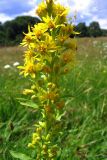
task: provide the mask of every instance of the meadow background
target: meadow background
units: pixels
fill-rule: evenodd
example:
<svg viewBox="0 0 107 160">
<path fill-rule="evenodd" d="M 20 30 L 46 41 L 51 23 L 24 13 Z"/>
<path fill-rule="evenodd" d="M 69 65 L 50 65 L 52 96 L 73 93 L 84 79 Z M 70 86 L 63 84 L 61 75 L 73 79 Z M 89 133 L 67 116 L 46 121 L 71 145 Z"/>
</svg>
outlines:
<svg viewBox="0 0 107 160">
<path fill-rule="evenodd" d="M 66 89 L 65 93 L 69 100 L 66 103 L 66 113 L 62 120 L 62 126 L 63 136 L 61 140 L 61 145 L 63 148 L 61 156 L 58 160 L 107 160 L 107 37 L 101 37 L 99 38 L 77 38 L 78 48 L 76 58 L 76 62 L 75 66 L 70 73 L 63 78 L 61 82 Z M 24 88 L 26 88 L 31 85 L 29 79 L 26 79 L 19 75 L 19 71 L 14 63 L 19 64 L 17 63 L 23 64 L 23 53 L 24 49 L 19 46 L 15 46 L 13 47 L 1 47 L 0 50 L 0 160 L 14 160 L 10 153 L 10 149 L 11 150 L 23 153 L 34 156 L 35 153 L 28 149 L 27 145 L 31 139 L 31 134 L 34 129 L 34 125 L 38 118 L 38 114 L 37 110 L 31 109 L 21 105 L 19 102 L 19 98 L 26 98 L 22 93 Z"/>
</svg>

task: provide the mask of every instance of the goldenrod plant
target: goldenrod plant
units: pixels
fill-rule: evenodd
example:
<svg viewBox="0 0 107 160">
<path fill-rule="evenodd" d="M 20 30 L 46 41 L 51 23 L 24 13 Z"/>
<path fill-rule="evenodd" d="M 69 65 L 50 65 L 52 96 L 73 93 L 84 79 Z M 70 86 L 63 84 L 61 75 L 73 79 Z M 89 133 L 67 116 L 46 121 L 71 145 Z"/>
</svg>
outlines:
<svg viewBox="0 0 107 160">
<path fill-rule="evenodd" d="M 38 121 L 35 125 L 35 130 L 32 135 L 32 139 L 28 146 L 30 148 L 36 151 L 36 155 L 35 160 L 53 160 L 57 159 L 57 155 L 61 153 L 61 148 L 59 140 L 62 135 L 61 125 L 60 121 L 63 114 L 64 116 L 66 99 L 62 96 L 64 88 L 60 84 L 60 80 L 65 74 L 69 73 L 74 65 L 76 49 L 77 47 L 75 38 L 70 38 L 71 35 L 75 36 L 76 32 L 75 33 L 73 24 L 69 23 L 67 16 L 69 10 L 55 1 L 56 0 L 43 0 L 39 5 L 35 13 L 41 18 L 41 23 L 35 24 L 34 27 L 28 27 L 28 32 L 25 36 L 22 42 L 22 45 L 27 48 L 25 52 L 24 59 L 24 65 L 20 66 L 21 72 L 25 77 L 28 76 L 30 77 L 32 84 L 30 89 L 25 89 L 23 94 L 27 94 L 31 95 L 31 100 L 38 106 L 38 110 L 41 114 L 41 115 Z"/>
</svg>

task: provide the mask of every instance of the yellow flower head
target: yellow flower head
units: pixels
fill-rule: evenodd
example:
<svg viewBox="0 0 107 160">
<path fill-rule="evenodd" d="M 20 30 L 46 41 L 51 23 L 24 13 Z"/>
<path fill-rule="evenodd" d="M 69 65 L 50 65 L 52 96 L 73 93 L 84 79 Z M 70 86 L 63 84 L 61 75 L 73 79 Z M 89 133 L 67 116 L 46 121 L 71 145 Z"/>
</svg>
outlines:
<svg viewBox="0 0 107 160">
<path fill-rule="evenodd" d="M 61 33 L 61 34 L 57 36 L 57 40 L 58 44 L 62 45 L 67 38 L 68 40 L 68 36 L 67 35 L 63 35 L 63 33 Z"/>
<path fill-rule="evenodd" d="M 31 60 L 34 56 L 34 52 L 31 50 L 27 50 L 26 52 L 25 50 L 25 55 L 24 56 L 26 60 Z"/>
<path fill-rule="evenodd" d="M 64 45 L 66 48 L 71 49 L 72 49 L 74 53 L 77 49 L 77 44 L 76 39 L 73 39 L 69 38 L 65 40 Z"/>
<path fill-rule="evenodd" d="M 47 23 L 47 27 L 50 29 L 56 28 L 55 27 L 55 23 L 53 19 L 48 16 L 47 17 L 43 17 L 43 21 L 44 21 L 46 25 Z"/>
<path fill-rule="evenodd" d="M 38 53 L 40 53 L 41 56 L 39 57 L 46 59 L 50 61 L 51 59 L 50 53 L 53 52 L 55 52 L 57 46 L 56 46 L 55 42 L 51 36 L 47 33 L 48 34 L 44 34 L 43 40 L 37 42 L 39 43 L 35 44 L 35 48 Z"/>
<path fill-rule="evenodd" d="M 64 34 L 62 35 L 70 35 L 74 33 L 73 31 L 74 27 L 72 24 L 69 24 L 65 25 L 64 27 L 64 24 L 61 28 L 61 32 Z"/>
<path fill-rule="evenodd" d="M 32 37 L 31 33 L 28 33 L 27 35 L 26 33 L 22 43 L 20 43 L 24 46 L 25 46 L 29 45 L 32 41 Z"/>
<path fill-rule="evenodd" d="M 45 95 L 46 99 L 48 99 L 54 101 L 59 97 L 59 96 L 57 92 L 50 92 Z"/>
<path fill-rule="evenodd" d="M 67 9 L 63 6 L 59 4 L 56 4 L 55 7 L 56 16 L 58 13 L 58 16 L 62 16 L 65 15 L 66 16 L 68 12 L 67 13 Z"/>
<path fill-rule="evenodd" d="M 22 69 L 22 70 L 20 74 L 24 74 L 25 77 L 29 75 L 33 78 L 35 78 L 37 72 L 41 71 L 43 66 L 43 63 L 36 62 L 34 63 L 33 61 L 29 61 L 23 66 L 18 67 L 21 69 Z"/>
<path fill-rule="evenodd" d="M 51 73 L 52 69 L 48 66 L 45 65 L 43 68 L 43 72 L 45 73 L 49 73 L 47 74 Z"/>
<path fill-rule="evenodd" d="M 74 52 L 70 49 L 66 50 L 62 55 L 62 60 L 64 63 L 68 63 L 72 61 L 73 61 L 74 57 Z"/>
<path fill-rule="evenodd" d="M 43 55 L 46 54 L 47 50 L 47 44 L 44 43 L 46 42 L 43 42 L 39 44 L 37 50 L 39 52 Z"/>
<path fill-rule="evenodd" d="M 33 32 L 33 35 L 36 36 L 37 39 L 40 39 L 43 35 L 48 29 L 47 25 L 44 23 L 39 23 L 33 26 L 35 27 L 32 28 Z"/>
<path fill-rule="evenodd" d="M 36 11 L 36 13 L 40 18 L 46 16 L 47 14 L 47 6 L 45 2 L 41 2 L 38 7 Z"/>
<path fill-rule="evenodd" d="M 30 45 L 30 44 L 33 40 L 32 34 L 30 26 L 28 26 L 28 33 L 26 33 L 28 34 L 24 33 L 25 36 L 21 44 L 21 45 L 26 46 Z"/>
<path fill-rule="evenodd" d="M 31 75 L 34 79 L 35 75 L 35 69 L 33 68 L 35 68 L 33 63 L 29 61 L 28 62 L 28 63 L 23 66 L 18 67 L 23 70 L 21 72 L 20 74 L 24 74 L 25 77 L 29 75 Z"/>
<path fill-rule="evenodd" d="M 63 23 L 67 21 L 66 16 L 67 18 L 68 10 L 68 9 L 63 6 L 59 4 L 55 4 L 54 7 L 53 11 L 56 18 L 57 16 L 59 19 L 59 23 Z"/>
</svg>

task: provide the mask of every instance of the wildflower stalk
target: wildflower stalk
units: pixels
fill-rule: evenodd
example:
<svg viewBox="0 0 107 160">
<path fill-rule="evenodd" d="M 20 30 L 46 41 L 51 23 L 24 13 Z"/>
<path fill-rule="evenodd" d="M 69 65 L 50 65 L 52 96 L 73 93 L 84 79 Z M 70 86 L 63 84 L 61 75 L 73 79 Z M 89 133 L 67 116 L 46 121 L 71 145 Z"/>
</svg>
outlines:
<svg viewBox="0 0 107 160">
<path fill-rule="evenodd" d="M 25 77 L 28 76 L 32 79 L 32 84 L 31 89 L 25 89 L 23 94 L 30 94 L 32 100 L 38 105 L 38 109 L 41 113 L 40 119 L 37 124 L 35 124 L 36 129 L 32 136 L 32 141 L 27 145 L 34 150 L 36 150 L 36 160 L 55 160 L 57 157 L 61 149 L 60 145 L 57 142 L 61 135 L 61 115 L 63 115 L 65 108 L 65 102 L 63 98 L 61 98 L 63 86 L 60 85 L 60 79 L 67 73 L 72 69 L 74 63 L 76 48 L 76 42 L 74 38 L 70 38 L 70 34 L 75 35 L 76 33 L 74 29 L 73 25 L 68 23 L 67 18 L 68 10 L 64 7 L 57 3 L 53 0 L 44 0 L 37 8 L 36 12 L 41 19 L 41 23 L 35 24 L 34 27 L 29 27 L 29 31 L 25 36 L 22 43 L 23 46 L 27 46 L 27 50 L 25 51 L 24 66 L 20 66 L 21 72 Z"/>
</svg>

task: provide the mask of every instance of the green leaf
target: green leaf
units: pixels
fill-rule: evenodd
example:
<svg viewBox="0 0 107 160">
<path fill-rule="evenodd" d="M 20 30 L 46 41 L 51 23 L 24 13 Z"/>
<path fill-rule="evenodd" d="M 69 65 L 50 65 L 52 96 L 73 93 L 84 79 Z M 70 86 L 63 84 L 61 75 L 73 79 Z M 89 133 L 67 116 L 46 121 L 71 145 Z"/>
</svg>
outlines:
<svg viewBox="0 0 107 160">
<path fill-rule="evenodd" d="M 38 109 L 38 105 L 31 101 L 26 101 L 28 102 L 20 102 L 21 105 L 27 106 L 33 108 Z"/>
<path fill-rule="evenodd" d="M 61 114 L 58 113 L 56 116 L 56 120 L 60 121 L 62 117 L 63 116 L 67 113 L 65 112 Z"/>
<path fill-rule="evenodd" d="M 32 158 L 22 153 L 16 152 L 11 150 L 10 153 L 13 157 L 21 160 L 34 160 Z"/>
<path fill-rule="evenodd" d="M 32 101 L 31 100 L 23 99 L 20 98 L 19 100 L 21 100 L 20 103 L 21 105 L 29 107 L 36 109 L 38 109 L 38 105 Z M 23 102 L 22 103 L 22 101 L 23 101 Z"/>
</svg>

